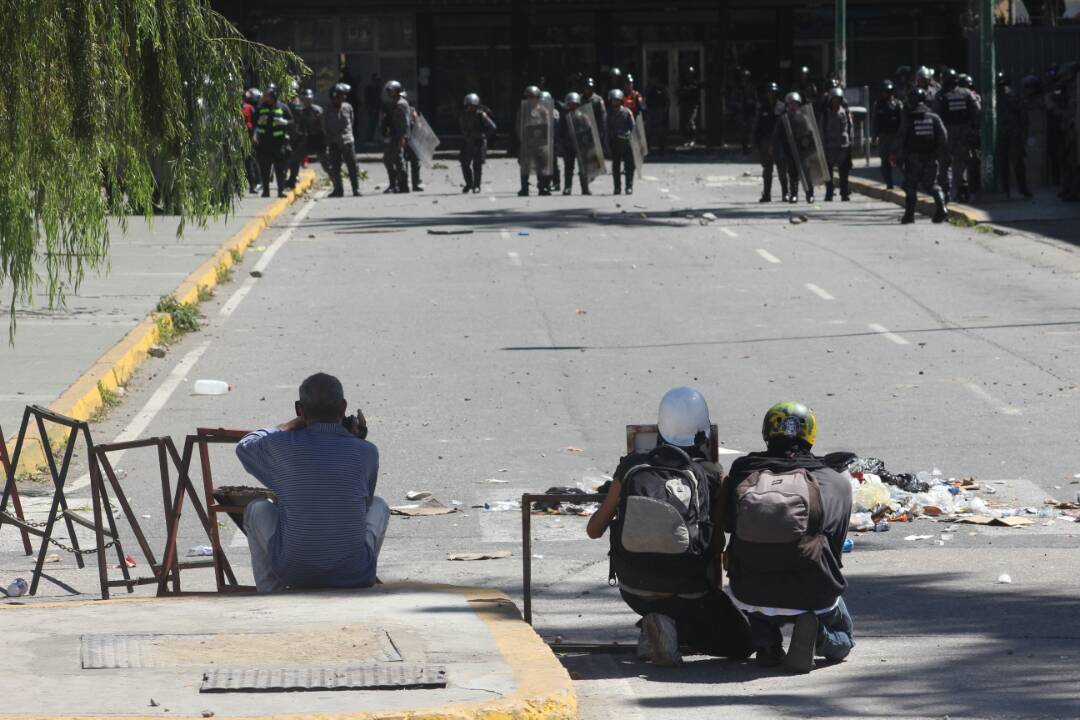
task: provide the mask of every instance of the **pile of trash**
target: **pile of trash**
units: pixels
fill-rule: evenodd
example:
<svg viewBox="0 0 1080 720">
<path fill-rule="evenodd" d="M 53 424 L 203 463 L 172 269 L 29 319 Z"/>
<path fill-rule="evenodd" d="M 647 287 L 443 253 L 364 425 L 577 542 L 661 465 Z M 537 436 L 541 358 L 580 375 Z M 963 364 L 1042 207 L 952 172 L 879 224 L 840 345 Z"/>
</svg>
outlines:
<svg viewBox="0 0 1080 720">
<path fill-rule="evenodd" d="M 1058 513 L 1080 523 L 1080 504 L 1047 499 L 1042 508 L 1028 507 L 1013 508 L 1004 503 L 990 501 L 974 493 L 997 494 L 992 486 L 982 487 L 975 478 L 945 478 L 941 470 L 921 471 L 917 473 L 893 474 L 887 470 L 883 461 L 875 458 L 860 458 L 852 456 L 848 462 L 832 464 L 835 468 L 847 472 L 852 484 L 853 508 L 848 530 L 864 532 L 887 532 L 890 523 L 911 521 L 918 518 L 991 526 L 1020 527 L 1032 525 L 1038 520 L 1051 523 Z"/>
</svg>

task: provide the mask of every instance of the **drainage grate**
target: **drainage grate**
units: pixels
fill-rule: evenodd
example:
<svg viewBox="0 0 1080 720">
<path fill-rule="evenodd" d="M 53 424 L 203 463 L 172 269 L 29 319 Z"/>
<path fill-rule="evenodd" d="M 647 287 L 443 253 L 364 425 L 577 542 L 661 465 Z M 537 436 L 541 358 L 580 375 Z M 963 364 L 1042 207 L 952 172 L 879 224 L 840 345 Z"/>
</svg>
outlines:
<svg viewBox="0 0 1080 720">
<path fill-rule="evenodd" d="M 412 663 L 376 663 L 345 667 L 304 666 L 279 668 L 216 668 L 204 673 L 200 693 L 328 691 L 444 688 L 447 683 L 445 667 Z"/>
</svg>

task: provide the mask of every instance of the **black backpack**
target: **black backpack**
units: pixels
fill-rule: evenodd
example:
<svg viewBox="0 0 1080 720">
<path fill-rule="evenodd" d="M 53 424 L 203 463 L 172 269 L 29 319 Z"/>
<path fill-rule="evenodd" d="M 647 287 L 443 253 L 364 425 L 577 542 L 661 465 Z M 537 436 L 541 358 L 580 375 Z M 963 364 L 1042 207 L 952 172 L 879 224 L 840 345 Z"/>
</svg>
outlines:
<svg viewBox="0 0 1080 720">
<path fill-rule="evenodd" d="M 623 474 L 617 515 L 611 526 L 609 582 L 618 581 L 629 589 L 668 593 L 694 593 L 707 590 L 706 573 L 709 563 L 713 531 L 710 515 L 713 489 L 705 464 L 694 460 L 681 448 L 662 444 Z"/>
</svg>

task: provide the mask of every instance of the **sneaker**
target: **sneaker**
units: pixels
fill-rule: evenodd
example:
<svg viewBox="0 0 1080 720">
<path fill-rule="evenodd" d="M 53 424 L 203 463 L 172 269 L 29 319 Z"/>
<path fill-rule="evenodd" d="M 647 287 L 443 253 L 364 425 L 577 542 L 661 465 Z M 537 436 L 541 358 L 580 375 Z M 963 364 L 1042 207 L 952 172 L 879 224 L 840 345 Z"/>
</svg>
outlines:
<svg viewBox="0 0 1080 720">
<path fill-rule="evenodd" d="M 648 634 L 642 629 L 639 634 L 636 652 L 636 657 L 641 660 L 653 660 L 653 651 L 649 639 Z"/>
<path fill-rule="evenodd" d="M 626 195 L 632 195 L 633 193 L 633 188 L 630 186 L 629 185 L 626 189 Z"/>
<path fill-rule="evenodd" d="M 794 673 L 806 674 L 812 670 L 814 663 L 814 655 L 819 629 L 819 622 L 817 616 L 810 611 L 797 617 L 789 646 L 783 662 L 785 669 Z"/>
<path fill-rule="evenodd" d="M 667 616 L 656 613 L 652 613 L 643 617 L 642 628 L 653 650 L 653 662 L 657 665 L 667 667 L 678 666 L 682 664 L 682 658 L 680 653 L 677 632 L 674 620 Z"/>
<path fill-rule="evenodd" d="M 481 189 L 479 185 L 475 185 L 474 187 L 473 185 L 472 192 L 474 193 L 478 193 L 482 190 Z"/>
</svg>

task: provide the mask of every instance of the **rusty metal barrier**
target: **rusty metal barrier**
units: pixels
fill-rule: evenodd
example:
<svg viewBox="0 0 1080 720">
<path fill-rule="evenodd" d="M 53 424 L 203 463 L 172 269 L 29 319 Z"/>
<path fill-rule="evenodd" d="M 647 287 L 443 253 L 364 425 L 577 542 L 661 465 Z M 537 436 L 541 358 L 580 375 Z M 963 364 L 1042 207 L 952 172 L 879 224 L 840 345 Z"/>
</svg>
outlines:
<svg viewBox="0 0 1080 720">
<path fill-rule="evenodd" d="M 2 470 L 5 483 L 5 490 L 10 489 L 10 495 L 14 511 L 14 518 L 20 523 L 25 523 L 21 502 L 15 482 L 15 467 L 11 464 L 6 445 L 5 434 L 0 426 L 0 470 Z M 29 556 L 33 552 L 28 530 L 24 527 L 20 527 L 21 536 L 25 554 Z"/>
</svg>

